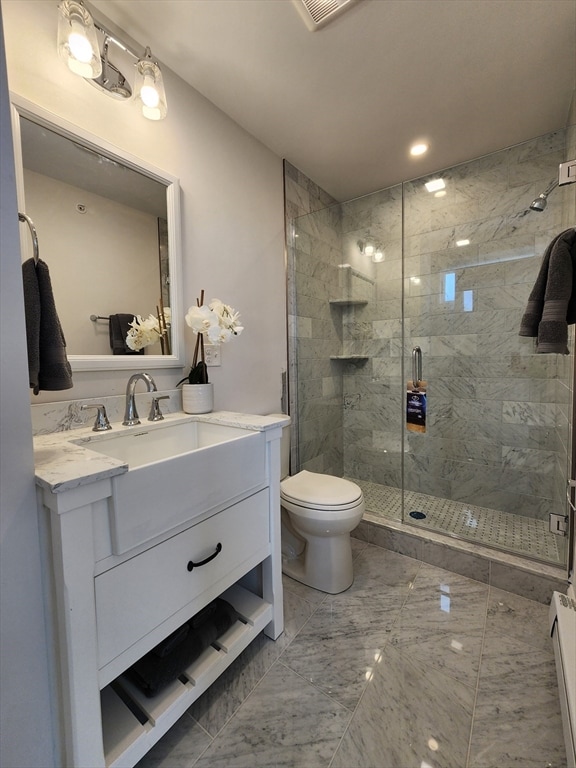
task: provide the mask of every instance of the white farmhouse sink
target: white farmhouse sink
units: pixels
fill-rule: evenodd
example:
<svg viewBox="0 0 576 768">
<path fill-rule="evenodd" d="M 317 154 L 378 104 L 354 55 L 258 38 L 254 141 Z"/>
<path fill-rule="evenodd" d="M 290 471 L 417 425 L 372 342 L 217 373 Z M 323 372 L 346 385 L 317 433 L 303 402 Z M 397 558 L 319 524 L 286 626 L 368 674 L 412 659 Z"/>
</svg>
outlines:
<svg viewBox="0 0 576 768">
<path fill-rule="evenodd" d="M 180 423 L 137 427 L 113 434 L 97 435 L 73 442 L 127 463 L 128 471 L 112 478 L 111 523 L 113 552 L 119 554 L 192 520 L 208 517 L 265 486 L 265 433 L 202 421 L 189 421 Z"/>
<path fill-rule="evenodd" d="M 246 437 L 255 433 L 242 429 L 218 424 L 194 421 L 174 424 L 158 425 L 148 428 L 143 425 L 120 432 L 103 434 L 74 441 L 95 451 L 128 463 L 133 468 L 159 461 L 163 461 L 202 448 Z"/>
</svg>

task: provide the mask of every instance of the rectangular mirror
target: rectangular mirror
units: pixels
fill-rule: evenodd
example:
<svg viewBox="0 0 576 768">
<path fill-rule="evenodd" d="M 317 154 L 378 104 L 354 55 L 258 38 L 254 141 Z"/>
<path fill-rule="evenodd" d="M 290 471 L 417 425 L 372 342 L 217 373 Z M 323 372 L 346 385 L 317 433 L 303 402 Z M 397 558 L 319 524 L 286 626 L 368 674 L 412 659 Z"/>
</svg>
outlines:
<svg viewBox="0 0 576 768">
<path fill-rule="evenodd" d="M 66 340 L 68 358 L 73 370 L 92 370 L 179 367 L 184 366 L 182 337 L 180 196 L 178 179 L 17 97 L 13 97 L 13 123 L 19 210 L 30 218 L 37 232 L 39 257 L 48 265 L 60 320 Z M 133 316 L 168 315 L 170 324 L 164 337 L 137 352 L 126 345 L 126 334 Z M 20 224 L 24 260 L 32 256 L 32 241 L 26 224 Z"/>
</svg>

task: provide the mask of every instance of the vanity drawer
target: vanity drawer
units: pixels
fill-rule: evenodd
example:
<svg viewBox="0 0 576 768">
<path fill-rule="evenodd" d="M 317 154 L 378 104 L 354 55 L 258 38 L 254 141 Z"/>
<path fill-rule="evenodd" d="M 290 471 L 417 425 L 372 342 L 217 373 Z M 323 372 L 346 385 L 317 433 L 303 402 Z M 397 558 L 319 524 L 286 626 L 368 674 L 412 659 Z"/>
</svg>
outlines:
<svg viewBox="0 0 576 768">
<path fill-rule="evenodd" d="M 228 578 L 237 567 L 269 546 L 268 489 L 265 489 L 96 577 L 95 583 L 99 668 L 103 667 L 171 616 L 197 598 L 204 592 L 222 582 L 222 587 L 214 597 L 230 585 Z"/>
</svg>

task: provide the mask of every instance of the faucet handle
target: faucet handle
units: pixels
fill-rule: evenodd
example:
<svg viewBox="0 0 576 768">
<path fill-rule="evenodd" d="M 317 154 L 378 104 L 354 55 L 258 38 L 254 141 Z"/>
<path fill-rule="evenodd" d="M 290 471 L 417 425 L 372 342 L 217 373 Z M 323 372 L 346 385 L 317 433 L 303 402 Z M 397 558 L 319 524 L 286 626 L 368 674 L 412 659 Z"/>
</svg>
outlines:
<svg viewBox="0 0 576 768">
<path fill-rule="evenodd" d="M 154 396 L 152 400 L 150 412 L 148 417 L 148 421 L 154 422 L 155 421 L 163 420 L 165 418 L 161 412 L 159 402 L 161 400 L 170 399 L 170 395 L 162 395 L 160 396 Z"/>
<path fill-rule="evenodd" d="M 112 427 L 109 422 L 104 404 L 83 404 L 80 410 L 85 410 L 95 408 L 97 409 L 97 413 L 94 425 L 91 431 L 106 431 L 112 429 Z"/>
</svg>

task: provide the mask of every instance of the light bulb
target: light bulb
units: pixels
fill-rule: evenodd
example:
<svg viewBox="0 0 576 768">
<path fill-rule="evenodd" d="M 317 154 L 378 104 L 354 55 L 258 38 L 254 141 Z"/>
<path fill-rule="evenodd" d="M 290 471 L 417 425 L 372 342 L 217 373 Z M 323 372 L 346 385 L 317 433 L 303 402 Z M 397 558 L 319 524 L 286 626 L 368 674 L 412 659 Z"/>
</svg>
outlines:
<svg viewBox="0 0 576 768">
<path fill-rule="evenodd" d="M 138 83 L 135 89 L 142 103 L 142 114 L 147 118 L 153 120 L 161 120 L 166 116 L 167 110 L 162 74 L 158 64 L 151 59 L 150 49 L 146 48 L 146 58 L 140 60 L 137 65 L 137 75 Z"/>
<path fill-rule="evenodd" d="M 410 154 L 413 156 L 419 156 L 426 153 L 428 149 L 428 145 L 425 143 L 419 143 L 413 145 L 410 149 Z"/>
<path fill-rule="evenodd" d="M 73 73 L 88 79 L 98 78 L 102 71 L 102 66 L 97 35 L 93 20 L 90 14 L 82 4 L 76 0 L 63 0 L 59 7 L 58 38 L 58 48 L 59 54 Z"/>
<path fill-rule="evenodd" d="M 140 91 L 140 97 L 144 105 L 149 108 L 155 108 L 158 106 L 160 99 L 158 92 L 155 87 L 153 79 L 149 76 L 145 76 L 143 85 Z"/>
<path fill-rule="evenodd" d="M 375 251 L 375 247 L 374 246 L 370 244 L 366 244 L 365 249 L 364 253 L 368 256 L 372 256 L 373 255 Z"/>
<path fill-rule="evenodd" d="M 79 62 L 85 64 L 89 63 L 91 61 L 93 54 L 93 48 L 83 32 L 75 30 L 76 24 L 72 23 L 72 30 L 68 38 L 68 43 L 70 52 L 74 58 Z"/>
</svg>

